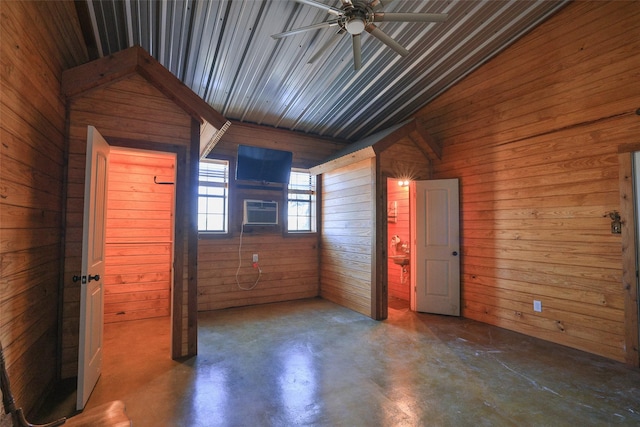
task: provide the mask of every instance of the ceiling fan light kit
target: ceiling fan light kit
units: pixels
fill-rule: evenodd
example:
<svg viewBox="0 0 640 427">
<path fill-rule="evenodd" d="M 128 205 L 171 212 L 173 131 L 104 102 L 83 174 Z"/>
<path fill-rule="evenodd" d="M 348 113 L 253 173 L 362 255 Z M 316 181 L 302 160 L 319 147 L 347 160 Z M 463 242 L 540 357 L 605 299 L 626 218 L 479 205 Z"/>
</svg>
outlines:
<svg viewBox="0 0 640 427">
<path fill-rule="evenodd" d="M 319 8 L 338 18 L 272 35 L 274 39 L 286 37 L 318 29 L 339 26 L 340 30 L 312 56 L 308 63 L 312 63 L 326 51 L 335 45 L 340 37 L 347 32 L 351 35 L 355 71 L 361 68 L 361 34 L 365 30 L 401 56 L 406 56 L 409 51 L 375 25 L 374 22 L 421 22 L 426 23 L 443 22 L 447 20 L 448 14 L 426 13 L 388 13 L 375 11 L 380 5 L 380 0 L 365 2 L 346 0 L 341 0 L 343 6 L 339 9 L 314 0 L 294 0 L 299 3 Z"/>
</svg>

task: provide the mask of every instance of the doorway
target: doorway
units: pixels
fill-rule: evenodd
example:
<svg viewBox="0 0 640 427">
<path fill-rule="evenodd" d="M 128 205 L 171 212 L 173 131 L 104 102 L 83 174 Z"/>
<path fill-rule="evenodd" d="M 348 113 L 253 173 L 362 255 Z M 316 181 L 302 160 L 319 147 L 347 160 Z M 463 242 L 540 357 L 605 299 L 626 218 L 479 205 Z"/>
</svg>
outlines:
<svg viewBox="0 0 640 427">
<path fill-rule="evenodd" d="M 460 316 L 460 261 L 458 179 L 451 179 L 416 181 L 403 181 L 387 177 L 386 186 L 387 219 L 386 223 L 387 261 L 386 289 L 387 293 L 387 316 L 389 310 L 411 310 L 428 313 Z"/>
<path fill-rule="evenodd" d="M 105 285 L 104 324 L 160 317 L 171 317 L 171 295 L 173 287 L 172 261 L 174 256 L 174 237 L 176 154 L 119 147 L 113 146 L 109 158 L 107 217 L 105 247 Z"/>
<path fill-rule="evenodd" d="M 387 264 L 388 310 L 409 311 L 411 304 L 411 297 L 412 281 L 410 263 L 411 246 L 410 241 L 411 231 L 409 189 L 408 182 L 393 178 L 387 178 L 387 233 L 388 255 Z"/>
<path fill-rule="evenodd" d="M 172 324 L 176 317 L 172 315 L 174 260 L 175 209 L 177 169 L 179 154 L 118 148 L 111 145 L 90 125 L 88 133 L 83 230 L 82 283 L 90 284 L 93 280 L 95 285 L 82 287 L 80 318 L 77 409 L 84 407 L 100 375 L 103 357 L 107 354 L 103 333 L 104 325 L 122 324 L 122 320 L 134 320 L 154 318 L 166 319 L 164 329 L 173 349 Z M 112 348 L 123 348 L 118 341 L 113 340 Z M 156 328 L 151 333 L 161 335 Z"/>
</svg>

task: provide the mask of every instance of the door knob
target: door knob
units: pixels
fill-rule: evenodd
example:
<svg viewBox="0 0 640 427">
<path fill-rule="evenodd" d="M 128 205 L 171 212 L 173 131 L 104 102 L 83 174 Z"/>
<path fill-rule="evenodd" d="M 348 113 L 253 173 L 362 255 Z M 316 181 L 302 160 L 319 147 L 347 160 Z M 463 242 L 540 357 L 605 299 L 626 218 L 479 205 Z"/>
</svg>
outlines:
<svg viewBox="0 0 640 427">
<path fill-rule="evenodd" d="M 458 254 L 458 252 L 457 251 L 453 251 L 452 254 L 453 256 L 457 256 Z"/>
<path fill-rule="evenodd" d="M 97 274 L 93 276 L 89 275 L 88 277 L 88 281 L 89 283 L 93 280 L 99 281 L 100 279 L 100 275 Z"/>
</svg>

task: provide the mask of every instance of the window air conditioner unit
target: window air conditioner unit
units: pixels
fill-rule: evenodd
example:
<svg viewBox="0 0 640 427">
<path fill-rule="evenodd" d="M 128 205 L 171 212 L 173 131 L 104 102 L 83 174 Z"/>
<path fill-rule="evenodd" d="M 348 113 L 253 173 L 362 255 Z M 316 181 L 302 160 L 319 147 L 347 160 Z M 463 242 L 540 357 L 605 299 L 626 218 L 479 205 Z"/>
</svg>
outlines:
<svg viewBox="0 0 640 427">
<path fill-rule="evenodd" d="M 244 213 L 243 224 L 248 225 L 278 225 L 278 203 L 274 201 L 248 200 L 244 200 Z"/>
</svg>

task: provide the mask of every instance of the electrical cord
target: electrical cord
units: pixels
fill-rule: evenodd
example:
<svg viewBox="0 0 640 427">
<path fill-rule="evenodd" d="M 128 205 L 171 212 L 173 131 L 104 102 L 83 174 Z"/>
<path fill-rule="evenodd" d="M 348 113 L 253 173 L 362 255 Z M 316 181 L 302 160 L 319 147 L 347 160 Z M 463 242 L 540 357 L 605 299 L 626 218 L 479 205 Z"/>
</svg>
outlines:
<svg viewBox="0 0 640 427">
<path fill-rule="evenodd" d="M 242 265 L 242 243 L 244 228 L 244 222 L 241 227 L 240 241 L 238 250 L 239 262 L 235 277 L 236 283 L 239 289 L 247 291 L 254 289 L 257 285 L 259 280 L 260 280 L 262 271 L 258 263 L 254 263 L 259 273 L 257 278 L 254 284 L 250 288 L 245 288 L 240 285 L 238 277 L 240 269 Z"/>
</svg>

